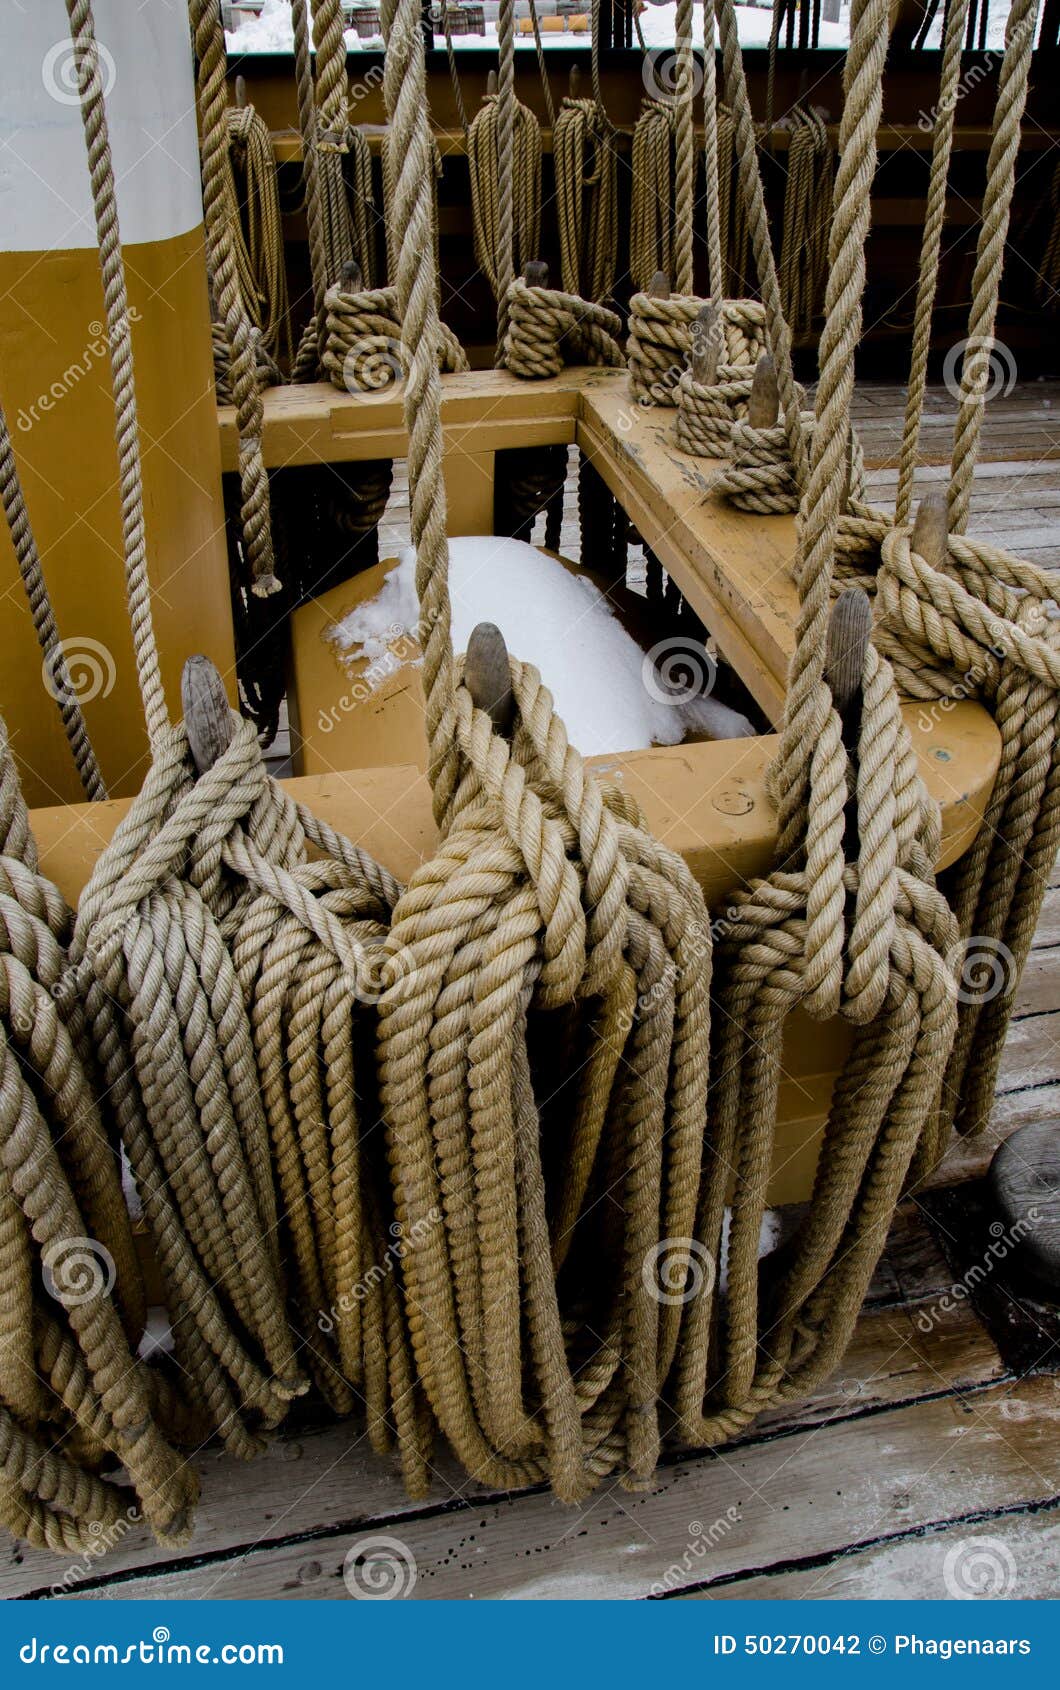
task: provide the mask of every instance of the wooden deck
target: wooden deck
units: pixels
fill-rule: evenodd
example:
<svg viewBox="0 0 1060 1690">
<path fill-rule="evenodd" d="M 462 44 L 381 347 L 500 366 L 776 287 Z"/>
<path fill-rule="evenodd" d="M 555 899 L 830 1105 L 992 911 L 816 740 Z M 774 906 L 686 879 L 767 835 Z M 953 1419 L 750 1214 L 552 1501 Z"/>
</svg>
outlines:
<svg viewBox="0 0 1060 1690">
<path fill-rule="evenodd" d="M 352 1547 L 396 1539 L 416 1566 L 413 1598 L 947 1598 L 979 1552 L 1003 1594 L 1022 1599 L 1056 1596 L 1060 1591 L 1060 1320 L 1007 1258 L 988 1271 L 992 1216 L 982 1179 L 995 1149 L 1018 1125 L 1060 1116 L 1060 869 L 1056 870 L 1020 990 L 990 1127 L 982 1139 L 953 1146 L 927 1189 L 902 1204 L 849 1352 L 837 1374 L 810 1399 L 767 1417 L 737 1443 L 711 1453 L 667 1457 L 649 1490 L 635 1496 L 610 1483 L 583 1509 L 564 1508 L 541 1491 L 501 1496 L 470 1485 L 444 1451 L 437 1456 L 435 1490 L 426 1504 L 408 1504 L 397 1475 L 371 1455 L 356 1423 L 290 1431 L 249 1469 L 210 1449 L 197 1456 L 204 1489 L 194 1542 L 179 1553 L 157 1551 L 138 1524 L 103 1554 L 79 1562 L 4 1546 L 0 1554 L 0 1592 L 12 1597 L 60 1592 L 90 1598 L 203 1598 L 346 1599 L 343 1564 Z M 1038 384 L 1011 404 L 1025 421 L 1026 457 L 990 408 L 986 449 L 1010 454 L 984 466 L 974 497 L 971 529 L 1049 567 L 1060 567 L 1060 465 L 1033 449 L 1060 436 L 1060 391 Z M 869 387 L 860 393 L 874 497 L 892 495 L 900 402 L 895 390 Z M 404 482 L 387 516 L 387 550 L 405 540 Z"/>
</svg>

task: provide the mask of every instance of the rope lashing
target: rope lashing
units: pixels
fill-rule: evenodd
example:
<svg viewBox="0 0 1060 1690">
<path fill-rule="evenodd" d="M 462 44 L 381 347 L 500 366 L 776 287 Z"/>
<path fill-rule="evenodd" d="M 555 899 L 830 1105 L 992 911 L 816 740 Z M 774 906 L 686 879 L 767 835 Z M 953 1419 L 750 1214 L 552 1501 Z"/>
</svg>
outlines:
<svg viewBox="0 0 1060 1690">
<path fill-rule="evenodd" d="M 562 289 L 567 294 L 599 303 L 610 297 L 616 280 L 618 241 L 617 154 L 611 141 L 611 128 L 598 102 L 573 95 L 563 99 L 553 132 L 553 151 Z"/>
<path fill-rule="evenodd" d="M 653 280 L 648 292 L 634 294 L 630 301 L 627 349 L 631 390 L 636 398 L 648 400 L 655 404 L 672 407 L 677 403 L 676 390 L 691 347 L 692 328 L 705 301 L 694 297 L 671 297 L 667 278 L 660 273 Z"/>
<path fill-rule="evenodd" d="M 758 301 L 724 301 L 706 304 L 699 313 L 690 333 L 689 368 L 682 372 L 676 390 L 675 439 L 681 450 L 697 456 L 723 458 L 728 455 L 732 423 L 745 419 L 755 368 L 764 349 L 765 323 L 764 309 Z"/>
<path fill-rule="evenodd" d="M 504 367 L 526 379 L 541 379 L 559 374 L 566 365 L 587 364 L 618 368 L 626 363 L 618 337 L 622 328 L 620 317 L 607 308 L 547 287 L 547 268 L 541 263 L 527 268 L 527 277 L 517 279 L 509 290 L 507 335 L 504 347 Z"/>
<path fill-rule="evenodd" d="M 704 136 L 704 188 L 706 220 L 706 236 L 710 297 L 715 301 L 720 300 L 725 291 L 725 281 L 720 188 L 719 117 L 717 94 L 716 53 L 713 0 L 703 0 L 702 8 L 704 52 L 703 106 Z"/>
<path fill-rule="evenodd" d="M 403 345 L 401 324 L 397 316 L 396 295 L 394 287 L 366 290 L 358 286 L 359 278 L 354 270 L 337 286 L 329 289 L 325 297 L 327 341 L 323 363 L 324 371 L 335 386 L 348 392 L 380 390 L 403 379 L 408 351 Z M 450 372 L 469 369 L 467 358 L 452 332 L 439 322 L 438 356 L 440 368 Z"/>
<path fill-rule="evenodd" d="M 85 989 L 67 951 L 72 917 L 58 891 L 38 870 L 36 850 L 6 733 L 0 722 L 0 1419 L 0 1520 L 17 1536 L 57 1552 L 77 1552 L 94 1542 L 102 1529 L 139 1507 L 161 1541 L 186 1542 L 198 1486 L 194 1474 L 167 1441 L 160 1420 L 173 1418 L 170 1382 L 135 1360 L 145 1318 L 144 1292 L 114 1148 L 113 1121 L 102 1112 L 109 1095 L 97 1058 L 114 1036 L 115 1013 L 103 993 Z M 103 1465 L 124 1465 L 131 1489 L 98 1475 Z"/>
<path fill-rule="evenodd" d="M 218 405 L 233 405 L 237 402 L 232 384 L 229 342 L 223 326 L 214 318 L 211 328 L 215 392 Z M 282 373 L 275 361 L 264 348 L 259 331 L 255 329 L 251 331 L 256 379 L 261 387 L 280 385 L 283 380 Z"/>
<path fill-rule="evenodd" d="M 500 148 L 499 119 L 500 95 L 488 95 L 467 130 L 467 149 L 475 254 L 495 298 L 499 298 L 501 283 L 501 229 L 498 164 Z M 541 212 L 541 131 L 536 117 L 522 102 L 514 102 L 511 173 L 514 202 L 513 235 L 516 271 L 536 257 L 540 244 Z"/>
<path fill-rule="evenodd" d="M 856 590 L 839 599 L 834 616 L 850 617 L 859 642 L 853 662 L 847 634 L 830 630 L 829 603 L 846 433 L 835 412 L 847 409 L 858 333 L 868 207 L 888 32 L 888 0 L 863 0 L 852 15 L 832 241 L 833 259 L 814 429 L 808 446 L 809 479 L 800 514 L 800 621 L 775 780 L 781 819 L 778 869 L 736 896 L 718 953 L 708 1162 L 696 1235 L 717 1257 L 732 1167 L 728 1291 L 715 1354 L 710 1334 L 717 1303 L 712 1291 L 697 1300 L 675 1376 L 674 1397 L 683 1437 L 700 1444 L 730 1437 L 765 1407 L 799 1394 L 833 1369 L 847 1341 L 908 1171 L 925 1143 L 938 1150 L 941 1079 L 956 1026 L 955 993 L 946 959 L 957 927 L 931 876 L 941 836 L 937 809 L 924 792 L 889 665 L 869 642 L 867 609 Z M 819 1020 L 840 1014 L 855 1026 L 853 1050 L 836 1082 L 807 1218 L 770 1293 L 765 1329 L 760 1335 L 758 1243 L 771 1168 L 784 1020 L 797 1003 Z M 857 681 L 858 707 L 840 688 L 840 674 Z"/>
<path fill-rule="evenodd" d="M 229 153 L 224 32 L 219 9 L 209 0 L 188 0 L 197 68 L 204 216 L 210 270 L 219 315 L 229 347 L 229 374 L 237 415 L 242 531 L 254 595 L 264 598 L 279 591 L 271 533 L 268 478 L 261 451 L 263 413 L 253 328 L 241 297 L 232 212 L 237 203 Z M 151 736 L 153 745 L 164 730 L 165 706 Z M 91 101 L 82 101 L 83 112 L 94 109 Z"/>
<path fill-rule="evenodd" d="M 756 514 L 791 514 L 799 509 L 799 492 L 789 451 L 787 430 L 779 421 L 779 397 L 774 363 L 770 354 L 761 355 L 747 398 L 745 414 L 731 422 L 726 450 L 727 464 L 711 484 L 711 491 L 725 497 L 738 508 Z M 848 454 L 840 509 L 845 514 L 852 500 L 864 502 L 864 476 L 863 455 L 855 429 L 848 430 Z M 813 412 L 800 413 L 808 447 L 814 427 Z"/>
</svg>

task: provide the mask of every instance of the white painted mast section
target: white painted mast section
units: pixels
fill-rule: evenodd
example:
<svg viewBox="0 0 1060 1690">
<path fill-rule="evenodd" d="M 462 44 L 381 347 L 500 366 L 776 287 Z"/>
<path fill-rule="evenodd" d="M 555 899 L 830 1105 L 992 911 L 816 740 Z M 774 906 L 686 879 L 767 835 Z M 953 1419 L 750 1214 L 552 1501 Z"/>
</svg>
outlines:
<svg viewBox="0 0 1060 1690">
<path fill-rule="evenodd" d="M 164 240 L 194 229 L 202 220 L 193 67 L 186 0 L 94 0 L 94 15 L 116 183 L 122 242 L 126 245 Z M 4 0 L 0 8 L 0 245 L 8 252 L 87 249 L 96 245 L 75 64 L 64 0 L 35 0 L 21 7 Z M 136 5 L 135 27 L 128 13 Z"/>
</svg>

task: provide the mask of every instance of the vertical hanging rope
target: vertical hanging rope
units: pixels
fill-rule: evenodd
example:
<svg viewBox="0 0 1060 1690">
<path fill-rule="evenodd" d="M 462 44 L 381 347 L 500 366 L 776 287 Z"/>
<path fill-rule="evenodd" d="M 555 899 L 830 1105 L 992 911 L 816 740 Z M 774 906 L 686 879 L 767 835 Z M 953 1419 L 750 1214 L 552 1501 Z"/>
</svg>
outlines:
<svg viewBox="0 0 1060 1690">
<path fill-rule="evenodd" d="M 154 747 L 168 729 L 168 716 L 151 616 L 136 398 L 131 349 L 131 333 L 111 155 L 103 115 L 103 91 L 90 0 L 66 0 L 76 64 L 96 226 L 113 385 L 127 598 L 140 688 L 149 740 Z M 253 359 L 247 336 L 246 356 Z M 238 295 L 234 275 L 230 284 Z"/>
<path fill-rule="evenodd" d="M 865 267 L 865 241 L 869 227 L 871 191 L 876 165 L 876 140 L 882 108 L 882 71 L 887 48 L 887 0 L 861 0 L 851 21 L 852 39 L 845 66 L 845 98 L 840 130 L 825 320 L 820 346 L 820 377 L 816 398 L 812 457 L 801 483 L 804 493 L 799 525 L 796 576 L 800 592 L 800 608 L 775 785 L 778 808 L 778 855 L 784 861 L 805 834 L 809 780 L 809 755 L 822 734 L 822 685 L 836 533 L 840 514 L 854 374 L 854 350 L 860 338 Z M 808 456 L 800 437 L 803 464 Z"/>
<path fill-rule="evenodd" d="M 938 282 L 939 261 L 946 208 L 947 184 L 961 69 L 962 44 L 970 0 L 949 0 L 946 16 L 939 87 L 914 319 L 907 399 L 900 452 L 895 521 L 900 525 L 907 523 L 911 506 L 931 338 L 932 317 Z"/>
<path fill-rule="evenodd" d="M 44 663 L 45 685 L 55 700 L 86 797 L 90 800 L 106 799 L 107 792 L 88 733 L 81 706 L 70 675 L 31 526 L 3 409 L 0 405 L 0 494 Z"/>
<path fill-rule="evenodd" d="M 227 115 L 234 199 L 230 212 L 244 309 L 261 335 L 261 344 L 268 353 L 278 356 L 283 348 L 290 354 L 290 329 L 283 235 L 274 154 L 270 130 L 251 104 L 229 109 Z M 245 229 L 240 205 L 245 205 Z"/>
<path fill-rule="evenodd" d="M 692 39 L 693 0 L 678 0 L 676 16 L 676 48 L 677 86 L 675 97 L 674 283 L 677 293 L 686 297 L 693 295 L 693 220 L 695 169 L 693 134 L 693 108 L 694 62 Z"/>
<path fill-rule="evenodd" d="M 251 326 L 243 309 L 229 213 L 234 196 L 228 147 L 225 44 L 220 12 L 212 0 L 189 0 L 196 58 L 200 114 L 204 217 L 211 272 L 230 352 L 230 376 L 237 409 L 242 530 L 255 596 L 265 598 L 279 591 L 272 544 L 268 478 L 261 451 L 263 409 Z M 157 722 L 151 743 L 156 742 L 163 728 Z"/>
<path fill-rule="evenodd" d="M 645 101 L 635 125 L 632 138 L 629 270 L 636 292 L 646 292 L 654 275 L 661 270 L 668 277 L 673 274 L 673 214 L 674 208 L 672 160 L 674 124 L 674 109 L 655 100 Z"/>
<path fill-rule="evenodd" d="M 497 172 L 498 201 L 497 218 L 497 296 L 498 322 L 495 361 L 499 368 L 503 364 L 505 339 L 508 323 L 508 293 L 515 276 L 514 236 L 515 232 L 514 158 L 515 136 L 514 49 L 514 0 L 500 0 L 498 16 L 498 75 Z"/>
<path fill-rule="evenodd" d="M 706 220 L 709 275 L 709 295 L 715 302 L 722 298 L 725 289 L 721 227 L 717 91 L 714 10 L 713 0 L 703 0 L 704 60 L 703 108 L 704 114 L 704 188 L 706 203 Z"/>
<path fill-rule="evenodd" d="M 1000 73 L 993 139 L 987 163 L 987 188 L 972 285 L 972 301 L 961 381 L 961 391 L 952 452 L 949 514 L 951 531 L 963 533 L 967 527 L 973 475 L 977 459 L 990 368 L 999 291 L 1012 200 L 1023 113 L 1026 101 L 1033 41 L 1040 0 L 1014 0 L 1006 28 L 1006 46 Z"/>
<path fill-rule="evenodd" d="M 808 466 L 806 443 L 800 421 L 798 397 L 792 367 L 790 330 L 784 315 L 757 157 L 757 144 L 739 43 L 737 22 L 733 0 L 716 0 L 727 97 L 732 108 L 739 176 L 750 225 L 750 232 L 759 284 L 766 312 L 771 350 L 775 360 L 784 422 L 788 435 L 789 450 L 799 491 L 805 488 Z"/>
</svg>

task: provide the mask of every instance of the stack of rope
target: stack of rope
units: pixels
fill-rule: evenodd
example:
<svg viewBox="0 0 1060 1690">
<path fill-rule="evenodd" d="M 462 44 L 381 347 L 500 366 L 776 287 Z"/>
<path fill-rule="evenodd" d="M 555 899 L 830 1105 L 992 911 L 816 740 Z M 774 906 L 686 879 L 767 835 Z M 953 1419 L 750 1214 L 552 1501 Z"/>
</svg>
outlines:
<svg viewBox="0 0 1060 1690">
<path fill-rule="evenodd" d="M 677 405 L 677 388 L 691 349 L 693 325 L 705 302 L 693 296 L 670 297 L 666 278 L 661 275 L 653 280 L 653 291 L 634 294 L 631 298 L 627 350 L 631 390 L 636 398 L 659 405 L 673 407 Z"/>
<path fill-rule="evenodd" d="M 682 372 L 676 391 L 675 439 L 680 448 L 691 455 L 715 458 L 727 456 L 732 423 L 745 419 L 754 370 L 765 347 L 765 312 L 760 302 L 749 300 L 723 300 L 716 306 L 704 307 L 692 329 L 688 369 Z"/>
<path fill-rule="evenodd" d="M 508 297 L 508 327 L 504 345 L 505 368 L 526 379 L 541 379 L 559 374 L 565 365 L 587 364 L 619 368 L 626 363 L 619 340 L 622 324 L 617 314 L 605 307 L 519 278 L 510 286 Z"/>
<path fill-rule="evenodd" d="M 350 393 L 378 391 L 404 379 L 408 358 L 397 313 L 394 287 L 366 290 L 357 286 L 357 277 L 346 276 L 342 284 L 329 289 L 325 297 L 327 337 L 323 368 L 333 385 Z M 467 358 L 452 332 L 443 324 L 439 324 L 438 355 L 440 368 L 449 372 L 468 370 Z"/>
</svg>

